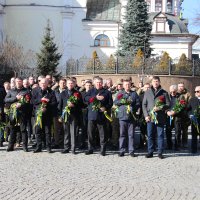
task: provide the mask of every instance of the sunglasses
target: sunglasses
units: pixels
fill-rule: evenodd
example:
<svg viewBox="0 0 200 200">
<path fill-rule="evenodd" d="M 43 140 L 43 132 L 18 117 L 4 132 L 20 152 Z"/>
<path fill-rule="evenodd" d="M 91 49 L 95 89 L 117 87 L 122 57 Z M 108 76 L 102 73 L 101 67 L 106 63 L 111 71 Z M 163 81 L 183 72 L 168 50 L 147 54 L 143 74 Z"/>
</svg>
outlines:
<svg viewBox="0 0 200 200">
<path fill-rule="evenodd" d="M 200 91 L 195 91 L 195 93 L 200 93 Z"/>
</svg>

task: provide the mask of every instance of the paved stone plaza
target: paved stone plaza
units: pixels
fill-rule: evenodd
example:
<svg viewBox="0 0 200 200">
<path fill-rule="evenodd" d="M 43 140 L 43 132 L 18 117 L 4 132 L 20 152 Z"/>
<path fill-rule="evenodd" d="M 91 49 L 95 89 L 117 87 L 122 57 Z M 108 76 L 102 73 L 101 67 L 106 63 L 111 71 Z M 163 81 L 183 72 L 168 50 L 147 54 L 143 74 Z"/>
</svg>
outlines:
<svg viewBox="0 0 200 200">
<path fill-rule="evenodd" d="M 89 200 L 93 199 L 120 200 L 124 199 L 153 200 L 169 199 L 176 200 L 185 200 L 200 199 L 200 153 L 194 156 L 184 151 L 176 153 L 172 151 L 164 153 L 166 157 L 163 161 L 156 157 L 150 159 L 146 159 L 143 152 L 139 152 L 139 157 L 135 158 L 127 156 L 121 158 L 114 152 L 108 152 L 108 156 L 102 157 L 97 153 L 87 156 L 82 153 L 75 155 L 70 154 L 64 155 L 59 152 L 49 154 L 46 152 L 35 154 L 31 152 L 26 153 L 18 150 L 8 153 L 5 151 L 6 147 L 0 148 L 0 156 L 1 160 L 0 165 L 0 200 L 18 200 L 39 199 L 43 200 L 78 199 Z"/>
</svg>

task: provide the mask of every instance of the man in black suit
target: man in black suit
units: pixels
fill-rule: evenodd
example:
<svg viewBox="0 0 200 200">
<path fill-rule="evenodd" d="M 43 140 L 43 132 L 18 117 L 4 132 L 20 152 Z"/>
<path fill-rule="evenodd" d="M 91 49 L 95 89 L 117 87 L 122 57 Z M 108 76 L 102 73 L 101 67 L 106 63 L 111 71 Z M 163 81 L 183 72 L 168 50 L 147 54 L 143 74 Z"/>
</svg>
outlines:
<svg viewBox="0 0 200 200">
<path fill-rule="evenodd" d="M 14 103 L 16 103 L 16 107 L 18 111 L 19 115 L 18 116 L 20 119 L 19 124 L 20 122 L 20 130 L 22 135 L 23 149 L 26 153 L 28 150 L 28 145 L 27 147 L 28 140 L 27 125 L 30 113 L 29 111 L 29 107 L 30 103 L 25 103 L 19 102 L 23 99 L 21 98 L 25 98 L 28 96 L 29 102 L 30 100 L 30 91 L 23 87 L 23 82 L 21 78 L 16 78 L 15 81 L 16 86 L 15 89 L 13 89 L 9 90 L 5 98 L 5 103 L 12 105 Z M 14 146 L 16 139 L 17 127 L 17 123 L 15 119 L 11 119 L 13 118 L 10 116 L 10 137 L 9 144 L 7 150 L 8 151 L 12 151 L 14 150 Z"/>
<path fill-rule="evenodd" d="M 40 108 L 41 108 L 42 102 L 46 102 L 46 107 L 45 105 L 42 109 L 42 127 L 38 124 L 36 124 L 36 138 L 37 146 L 34 152 L 35 153 L 41 152 L 42 150 L 42 135 L 45 135 L 47 150 L 50 154 L 52 152 L 51 149 L 51 129 L 53 114 L 55 111 L 57 104 L 56 97 L 54 91 L 49 88 L 48 87 L 48 81 L 46 78 L 42 78 L 40 82 L 40 87 L 36 88 L 32 91 L 32 102 L 34 106 L 35 110 L 35 118 L 37 118 L 37 113 Z"/>
<path fill-rule="evenodd" d="M 193 97 L 189 100 L 188 109 L 189 113 L 188 111 L 189 116 L 191 119 L 195 117 L 194 116 L 196 112 L 198 113 L 197 120 L 199 130 L 200 132 L 200 86 L 197 86 L 195 89 L 195 97 Z M 197 137 L 200 133 L 198 131 L 197 126 L 194 125 L 194 123 L 192 123 L 192 135 L 191 152 L 193 153 L 197 153 L 197 148 L 198 144 Z"/>
<path fill-rule="evenodd" d="M 64 129 L 64 151 L 63 149 L 62 153 L 69 153 L 70 147 L 70 143 L 71 143 L 71 148 L 72 154 L 75 154 L 76 142 L 77 133 L 78 129 L 77 130 L 78 122 L 78 118 L 82 109 L 83 105 L 83 102 L 82 97 L 80 92 L 74 89 L 75 85 L 74 81 L 73 79 L 69 79 L 68 81 L 67 79 L 67 89 L 62 92 L 60 98 L 59 109 L 61 116 L 63 111 L 67 106 L 68 106 L 70 110 L 70 114 L 67 114 L 66 112 L 67 117 L 63 119 Z M 68 99 L 76 97 L 76 101 L 74 102 L 72 102 Z M 70 138 L 71 138 L 71 142 L 70 142 Z"/>
<path fill-rule="evenodd" d="M 3 86 L 0 85 L 0 121 L 3 122 L 5 118 L 4 113 L 4 99 L 6 95 L 6 92 Z M 4 136 L 3 130 L 0 130 L 0 147 L 1 147 L 3 146 Z"/>
<path fill-rule="evenodd" d="M 87 150 L 86 155 L 93 154 L 94 142 L 94 136 L 96 128 L 98 129 L 100 139 L 101 153 L 102 156 L 105 156 L 106 148 L 107 137 L 106 136 L 106 120 L 107 120 L 104 114 L 104 112 L 112 108 L 113 103 L 112 96 L 111 92 L 104 88 L 103 87 L 103 82 L 102 78 L 98 77 L 96 77 L 94 81 L 94 83 L 95 87 L 88 91 L 85 96 L 84 100 L 88 103 L 88 152 Z M 100 102 L 100 106 L 97 110 L 93 108 L 93 106 L 91 102 L 91 98 L 95 98 Z"/>
</svg>

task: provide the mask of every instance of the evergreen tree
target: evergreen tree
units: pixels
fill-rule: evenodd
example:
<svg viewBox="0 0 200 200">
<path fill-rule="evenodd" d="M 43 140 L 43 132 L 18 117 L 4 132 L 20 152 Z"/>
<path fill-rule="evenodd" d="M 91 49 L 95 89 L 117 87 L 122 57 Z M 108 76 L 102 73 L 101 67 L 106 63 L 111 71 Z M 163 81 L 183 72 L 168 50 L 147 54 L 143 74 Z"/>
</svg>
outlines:
<svg viewBox="0 0 200 200">
<path fill-rule="evenodd" d="M 151 35 L 152 26 L 148 19 L 147 6 L 145 0 L 128 0 L 128 2 L 126 8 L 126 14 L 124 18 L 125 20 L 124 24 L 122 24 L 122 29 L 120 33 L 119 40 L 119 49 L 117 53 L 119 56 L 123 56 L 133 54 L 135 55 L 137 53 L 138 49 L 141 49 L 144 53 L 145 57 L 149 57 L 151 53 L 151 50 L 149 41 L 151 37 L 150 33 Z"/>
<path fill-rule="evenodd" d="M 42 41 L 42 47 L 39 54 L 38 52 L 36 55 L 37 55 L 37 75 L 45 75 L 49 74 L 53 76 L 57 77 L 61 74 L 57 72 L 57 66 L 59 65 L 59 61 L 62 56 L 59 52 L 58 54 L 58 48 L 54 42 L 54 37 L 51 36 L 51 29 L 48 20 L 48 23 L 46 29 L 46 33 Z"/>
</svg>

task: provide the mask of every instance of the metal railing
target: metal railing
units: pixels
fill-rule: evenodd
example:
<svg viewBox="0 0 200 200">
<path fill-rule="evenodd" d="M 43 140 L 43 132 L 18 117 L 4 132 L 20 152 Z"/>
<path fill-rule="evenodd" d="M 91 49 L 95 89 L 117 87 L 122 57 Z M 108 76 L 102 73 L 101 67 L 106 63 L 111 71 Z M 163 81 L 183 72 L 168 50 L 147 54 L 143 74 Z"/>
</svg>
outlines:
<svg viewBox="0 0 200 200">
<path fill-rule="evenodd" d="M 77 60 L 72 58 L 67 61 L 66 66 L 66 75 L 70 76 L 71 75 L 76 75 L 99 74 L 135 74 L 158 75 L 169 75 L 192 76 L 200 76 L 200 60 L 186 60 L 181 62 L 177 59 L 166 61 L 164 61 L 160 58 L 148 58 L 144 60 L 138 61 L 131 57 L 118 57 L 117 59 L 101 58 L 92 59 L 87 57 L 83 57 Z"/>
</svg>

